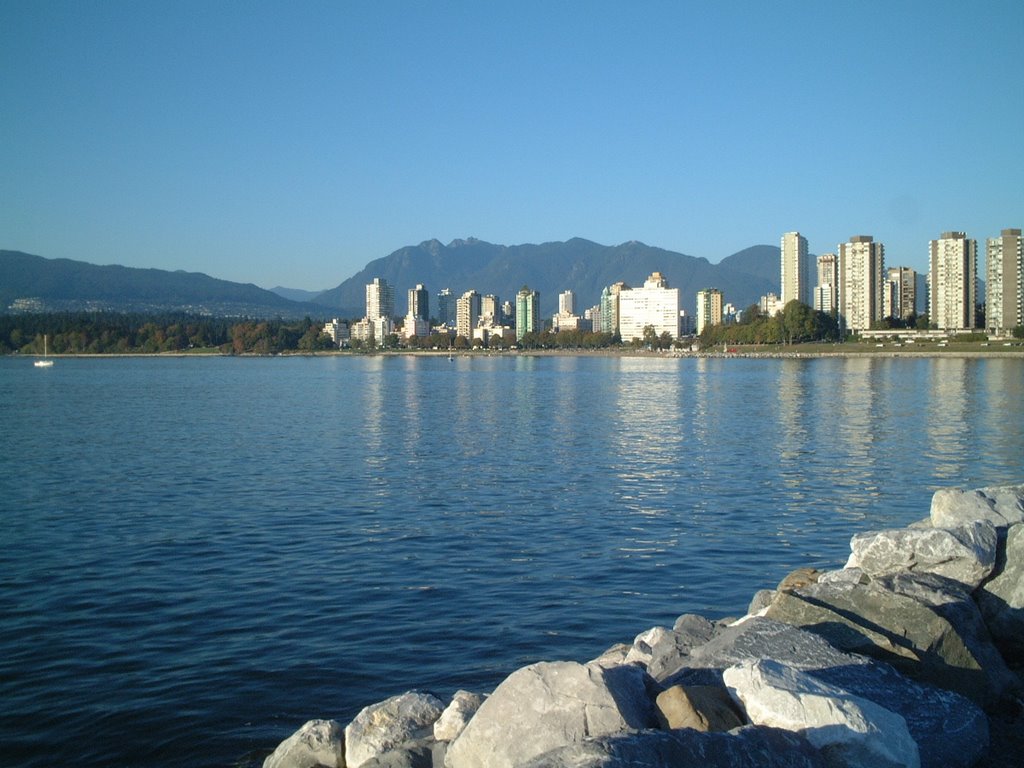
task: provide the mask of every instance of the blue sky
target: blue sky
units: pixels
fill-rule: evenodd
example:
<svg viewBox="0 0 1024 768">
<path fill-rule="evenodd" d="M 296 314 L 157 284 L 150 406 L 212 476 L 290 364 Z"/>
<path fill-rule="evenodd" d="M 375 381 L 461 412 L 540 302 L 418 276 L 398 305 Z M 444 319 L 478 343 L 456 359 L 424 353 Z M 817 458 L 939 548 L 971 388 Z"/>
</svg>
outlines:
<svg viewBox="0 0 1024 768">
<path fill-rule="evenodd" d="M 506 245 L 585 237 L 609 245 L 634 240 L 716 261 L 751 244 L 777 244 L 783 231 L 800 230 L 818 254 L 858 233 L 885 242 L 887 264 L 926 268 L 928 241 L 946 230 L 962 230 L 982 242 L 1003 228 L 1024 226 L 1024 4 L 1018 0 L 983 2 L 479 2 L 196 2 L 0 0 L 0 247 L 97 263 L 198 271 L 229 280 L 314 289 L 333 287 L 376 258 L 427 239 L 474 237 Z"/>
</svg>

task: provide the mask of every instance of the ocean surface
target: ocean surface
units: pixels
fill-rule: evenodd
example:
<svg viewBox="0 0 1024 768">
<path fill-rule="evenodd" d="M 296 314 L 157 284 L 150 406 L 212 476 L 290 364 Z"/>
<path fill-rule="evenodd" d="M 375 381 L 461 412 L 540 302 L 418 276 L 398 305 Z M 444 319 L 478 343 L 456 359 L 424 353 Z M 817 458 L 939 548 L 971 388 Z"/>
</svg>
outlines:
<svg viewBox="0 0 1024 768">
<path fill-rule="evenodd" d="M 651 357 L 396 357 L 58 359 L 52 369 L 34 369 L 29 359 L 0 358 L 0 766 L 253 766 L 310 717 L 332 717 L 346 723 L 364 706 L 410 689 L 487 691 L 520 665 L 543 659 L 586 660 L 656 624 L 670 625 L 680 613 L 742 616 L 755 590 L 772 587 L 796 566 L 840 567 L 854 532 L 906 525 L 925 516 L 937 487 L 1024 482 L 1024 359 L 678 359 Z"/>
</svg>

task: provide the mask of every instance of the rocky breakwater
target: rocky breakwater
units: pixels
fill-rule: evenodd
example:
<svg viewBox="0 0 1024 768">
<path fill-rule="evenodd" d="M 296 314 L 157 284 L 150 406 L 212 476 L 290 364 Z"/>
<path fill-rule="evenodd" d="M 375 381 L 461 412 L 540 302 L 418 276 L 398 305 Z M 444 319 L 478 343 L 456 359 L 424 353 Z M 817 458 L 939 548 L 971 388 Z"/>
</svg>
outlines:
<svg viewBox="0 0 1024 768">
<path fill-rule="evenodd" d="M 855 535 L 846 567 L 826 573 L 801 568 L 775 588 L 755 594 L 748 615 L 733 621 L 712 621 L 697 615 L 680 616 L 673 627 L 656 627 L 584 664 L 568 661 L 540 662 L 515 671 L 487 696 L 460 691 L 447 703 L 428 693 L 411 691 L 366 708 L 347 727 L 330 720 L 309 721 L 264 761 L 264 768 L 605 768 L 624 766 L 815 766 L 912 767 L 1020 765 L 1022 672 L 1024 660 L 1024 485 L 971 490 L 943 489 L 933 495 L 930 518 L 908 528 Z"/>
</svg>

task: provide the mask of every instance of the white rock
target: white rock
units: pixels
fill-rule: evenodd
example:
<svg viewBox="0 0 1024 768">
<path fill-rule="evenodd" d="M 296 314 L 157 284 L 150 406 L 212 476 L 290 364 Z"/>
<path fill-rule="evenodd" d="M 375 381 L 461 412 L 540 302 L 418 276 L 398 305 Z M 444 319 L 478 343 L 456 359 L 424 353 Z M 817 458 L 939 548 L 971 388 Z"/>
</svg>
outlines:
<svg viewBox="0 0 1024 768">
<path fill-rule="evenodd" d="M 345 729 L 345 759 L 347 768 L 357 768 L 363 763 L 406 742 L 431 737 L 434 723 L 440 716 L 444 708 L 443 702 L 431 694 L 418 692 L 407 692 L 363 709 Z"/>
<path fill-rule="evenodd" d="M 931 573 L 953 579 L 974 588 L 992 573 L 995 563 L 998 540 L 996 528 L 990 521 L 978 520 L 954 528 L 900 529 L 856 534 L 851 541 L 852 553 L 846 565 L 846 569 L 859 568 L 873 577 L 892 575 L 904 571 Z"/>
<path fill-rule="evenodd" d="M 664 641 L 673 633 L 665 627 L 656 626 L 636 636 L 632 646 L 625 656 L 624 663 L 639 663 L 647 666 L 652 660 L 654 653 L 654 649 L 659 643 Z"/>
<path fill-rule="evenodd" d="M 320 766 L 328 766 L 332 768 L 344 768 L 343 753 L 343 734 L 339 724 L 332 720 L 311 720 L 278 746 L 275 750 L 263 763 L 263 768 L 316 768 Z"/>
<path fill-rule="evenodd" d="M 932 524 L 937 527 L 953 527 L 976 520 L 988 520 L 998 527 L 1006 527 L 1024 521 L 1024 485 L 991 486 L 973 490 L 953 489 L 940 489 L 933 494 L 930 513 Z"/>
<path fill-rule="evenodd" d="M 452 741 L 459 735 L 482 704 L 486 697 L 480 694 L 460 690 L 455 693 L 451 702 L 433 726 L 433 734 L 435 739 L 439 741 Z"/>
<path fill-rule="evenodd" d="M 849 585 L 864 584 L 869 581 L 868 576 L 859 568 L 855 566 L 849 566 L 844 568 L 823 573 L 818 580 L 818 584 L 826 584 Z"/>
<path fill-rule="evenodd" d="M 646 727 L 653 724 L 653 706 L 646 689 L 648 677 L 642 669 L 628 664 L 607 669 L 597 665 L 583 665 L 573 662 L 544 662 L 521 668 L 505 679 L 486 700 L 459 736 L 450 745 L 445 758 L 445 768 L 513 768 L 552 749 L 593 737 Z"/>
<path fill-rule="evenodd" d="M 801 733 L 821 751 L 830 765 L 852 768 L 919 768 L 920 762 L 919 751 L 902 717 L 874 703 L 822 682 L 799 670 L 768 659 L 740 663 L 726 669 L 723 678 L 730 692 L 745 709 L 748 717 L 754 724 L 780 728 Z"/>
</svg>

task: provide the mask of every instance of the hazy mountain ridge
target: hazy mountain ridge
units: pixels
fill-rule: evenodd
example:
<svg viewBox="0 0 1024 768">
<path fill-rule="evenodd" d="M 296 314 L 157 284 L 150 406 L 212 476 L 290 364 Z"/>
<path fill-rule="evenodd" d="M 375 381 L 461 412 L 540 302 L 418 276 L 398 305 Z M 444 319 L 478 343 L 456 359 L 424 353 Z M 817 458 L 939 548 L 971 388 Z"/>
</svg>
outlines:
<svg viewBox="0 0 1024 768">
<path fill-rule="evenodd" d="M 730 256 L 717 265 L 699 258 L 632 241 L 615 246 L 605 246 L 578 237 L 564 242 L 504 246 L 473 239 L 453 241 L 446 246 L 435 239 L 403 248 L 373 262 L 338 286 L 315 297 L 316 303 L 338 308 L 340 314 L 358 316 L 365 304 L 365 286 L 376 276 L 384 279 L 395 288 L 396 314 L 406 312 L 406 291 L 420 283 L 429 289 L 433 308 L 437 293 L 446 286 L 457 296 L 470 289 L 511 301 L 524 284 L 541 293 L 542 314 L 549 315 L 556 311 L 558 294 L 566 290 L 575 291 L 578 313 L 598 302 L 602 288 L 621 280 L 632 286 L 640 286 L 653 271 L 660 271 L 672 287 L 680 289 L 683 308 L 695 313 L 697 291 L 709 287 L 721 288 L 727 301 L 744 308 L 769 292 L 778 292 L 779 247 L 758 244 L 739 253 L 741 266 L 758 265 L 757 273 L 733 268 Z"/>
<path fill-rule="evenodd" d="M 103 266 L 67 259 L 51 259 L 16 251 L 1 250 L 0 255 L 0 311 L 77 311 L 82 310 L 140 312 L 177 311 L 226 316 L 242 315 L 262 317 L 300 317 L 313 311 L 324 313 L 324 309 L 292 301 L 254 285 L 221 280 L 201 273 L 125 267 L 116 265 Z"/>
</svg>

